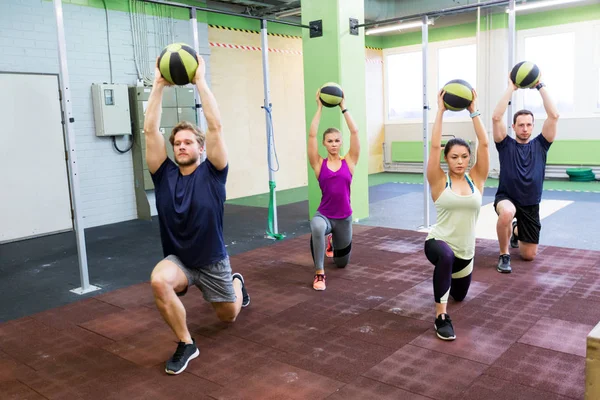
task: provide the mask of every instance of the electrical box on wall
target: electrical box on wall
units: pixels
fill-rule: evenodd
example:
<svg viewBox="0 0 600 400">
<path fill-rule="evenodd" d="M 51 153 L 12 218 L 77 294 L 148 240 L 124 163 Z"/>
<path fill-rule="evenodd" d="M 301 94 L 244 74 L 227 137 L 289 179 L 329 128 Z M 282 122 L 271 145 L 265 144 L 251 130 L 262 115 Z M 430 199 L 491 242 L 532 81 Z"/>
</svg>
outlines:
<svg viewBox="0 0 600 400">
<path fill-rule="evenodd" d="M 105 84 L 92 84 L 92 95 L 94 114 L 96 132 L 96 136 L 113 136 L 132 135 L 129 104 L 128 89 L 127 85 L 117 84 Z"/>
</svg>

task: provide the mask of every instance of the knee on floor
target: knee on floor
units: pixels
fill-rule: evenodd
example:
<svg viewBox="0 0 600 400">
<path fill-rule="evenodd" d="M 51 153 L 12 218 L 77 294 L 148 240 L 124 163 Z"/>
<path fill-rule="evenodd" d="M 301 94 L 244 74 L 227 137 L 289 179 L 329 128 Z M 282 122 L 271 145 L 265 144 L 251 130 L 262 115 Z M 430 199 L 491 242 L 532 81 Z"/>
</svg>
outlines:
<svg viewBox="0 0 600 400">
<path fill-rule="evenodd" d="M 453 294 L 451 293 L 452 298 L 457 302 L 461 302 L 466 298 L 466 294 Z"/>
<path fill-rule="evenodd" d="M 235 322 L 237 316 L 233 313 L 228 311 L 219 311 L 221 312 L 217 312 L 217 316 L 220 321 L 228 323 L 232 323 Z"/>
<path fill-rule="evenodd" d="M 345 257 L 344 258 L 337 259 L 339 258 L 334 258 L 334 262 L 337 267 L 340 268 L 345 268 L 347 265 L 349 261 L 349 259 Z"/>
<path fill-rule="evenodd" d="M 524 251 L 526 252 L 521 252 L 521 258 L 525 261 L 532 261 L 535 259 L 536 253 L 537 252 L 532 252 Z"/>
</svg>

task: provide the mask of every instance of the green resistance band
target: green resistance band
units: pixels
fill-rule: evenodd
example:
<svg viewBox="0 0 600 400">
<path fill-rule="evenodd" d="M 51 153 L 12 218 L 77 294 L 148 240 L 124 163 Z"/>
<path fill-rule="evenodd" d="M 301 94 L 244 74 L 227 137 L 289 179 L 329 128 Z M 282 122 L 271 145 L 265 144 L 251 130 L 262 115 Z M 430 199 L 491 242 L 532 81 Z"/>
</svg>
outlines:
<svg viewBox="0 0 600 400">
<path fill-rule="evenodd" d="M 270 194 L 269 199 L 268 223 L 267 232 L 267 236 L 276 240 L 281 240 L 285 238 L 285 235 L 277 233 L 273 233 L 274 223 L 274 197 L 276 185 L 275 181 L 269 181 Z"/>
</svg>

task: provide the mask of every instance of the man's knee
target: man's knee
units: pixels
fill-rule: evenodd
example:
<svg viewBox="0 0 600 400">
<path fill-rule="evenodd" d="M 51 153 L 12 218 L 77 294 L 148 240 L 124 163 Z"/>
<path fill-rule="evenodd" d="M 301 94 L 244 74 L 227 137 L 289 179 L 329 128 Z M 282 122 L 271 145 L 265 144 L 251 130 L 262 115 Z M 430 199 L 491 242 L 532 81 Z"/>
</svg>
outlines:
<svg viewBox="0 0 600 400">
<path fill-rule="evenodd" d="M 172 291 L 172 284 L 163 274 L 157 273 L 153 273 L 151 276 L 151 281 L 150 281 L 153 292 L 156 297 L 164 297 L 170 289 Z"/>
<path fill-rule="evenodd" d="M 511 210 L 506 208 L 502 208 L 499 212 L 498 214 L 498 218 L 501 223 L 507 225 L 511 223 L 514 217 L 515 213 Z"/>
<path fill-rule="evenodd" d="M 219 313 L 218 316 L 219 320 L 223 322 L 230 323 L 236 322 L 235 321 L 237 316 L 234 315 L 230 313 L 224 314 L 226 313 Z"/>
<path fill-rule="evenodd" d="M 223 322 L 232 323 L 236 321 L 237 315 L 235 309 L 235 303 L 220 303 L 218 307 L 215 307 L 216 314 L 218 319 Z"/>
<path fill-rule="evenodd" d="M 519 250 L 521 258 L 525 261 L 533 261 L 535 258 L 537 254 L 538 249 L 538 245 L 533 243 L 521 242 L 520 240 L 519 245 Z"/>
<path fill-rule="evenodd" d="M 164 260 L 157 264 L 157 265 L 152 272 L 150 280 L 152 290 L 155 298 L 164 298 L 174 291 L 183 290 L 187 287 L 187 278 L 179 268 L 178 266 L 169 261 Z"/>
<path fill-rule="evenodd" d="M 521 251 L 520 256 L 521 254 L 521 258 L 525 261 L 533 261 L 535 258 L 537 254 L 537 252 L 535 251 L 525 250 L 527 251 Z"/>
</svg>

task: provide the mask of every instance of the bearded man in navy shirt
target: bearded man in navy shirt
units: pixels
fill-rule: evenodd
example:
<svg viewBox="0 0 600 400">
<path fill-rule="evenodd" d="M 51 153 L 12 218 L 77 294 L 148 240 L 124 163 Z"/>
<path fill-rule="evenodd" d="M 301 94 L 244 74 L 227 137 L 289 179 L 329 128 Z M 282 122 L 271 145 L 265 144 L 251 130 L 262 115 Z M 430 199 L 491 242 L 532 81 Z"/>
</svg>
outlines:
<svg viewBox="0 0 600 400">
<path fill-rule="evenodd" d="M 178 374 L 184 371 L 189 361 L 198 356 L 199 352 L 194 339 L 190 335 L 186 321 L 186 311 L 179 297 L 184 295 L 191 285 L 197 286 L 201 291 L 205 300 L 211 303 L 219 320 L 233 322 L 242 308 L 247 306 L 250 300 L 241 274 L 232 272 L 223 238 L 223 216 L 226 197 L 225 188 L 228 170 L 227 148 L 224 141 L 220 115 L 216 101 L 205 80 L 205 62 L 198 56 L 199 65 L 193 80 L 201 100 L 208 127 L 206 135 L 191 122 L 181 122 L 171 131 L 170 142 L 173 147 L 175 162 L 167 156 L 165 140 L 160 130 L 163 90 L 169 84 L 162 76 L 159 69 L 155 68 L 155 78 L 147 106 L 144 125 L 147 165 L 155 186 L 155 194 L 164 259 L 157 264 L 152 272 L 151 283 L 156 305 L 162 316 L 180 341 L 174 354 L 167 362 L 165 370 L 168 374 Z M 205 144 L 207 159 L 201 162 Z"/>
<path fill-rule="evenodd" d="M 520 110 L 514 114 L 512 128 L 515 133 L 515 138 L 508 136 L 504 116 L 512 95 L 518 89 L 509 77 L 509 84 L 503 96 L 493 112 L 493 137 L 499 154 L 500 168 L 499 186 L 495 198 L 494 207 L 498 215 L 497 230 L 500 252 L 497 270 L 502 273 L 510 273 L 512 269 L 510 264 L 509 243 L 512 248 L 518 248 L 522 259 L 532 261 L 537 253 L 541 224 L 539 216 L 539 206 L 541 199 L 548 151 L 557 134 L 558 111 L 544 84 L 539 80 L 532 88 L 540 93 L 547 116 L 540 134 L 531 139 L 534 126 L 534 114 L 528 110 Z"/>
</svg>

